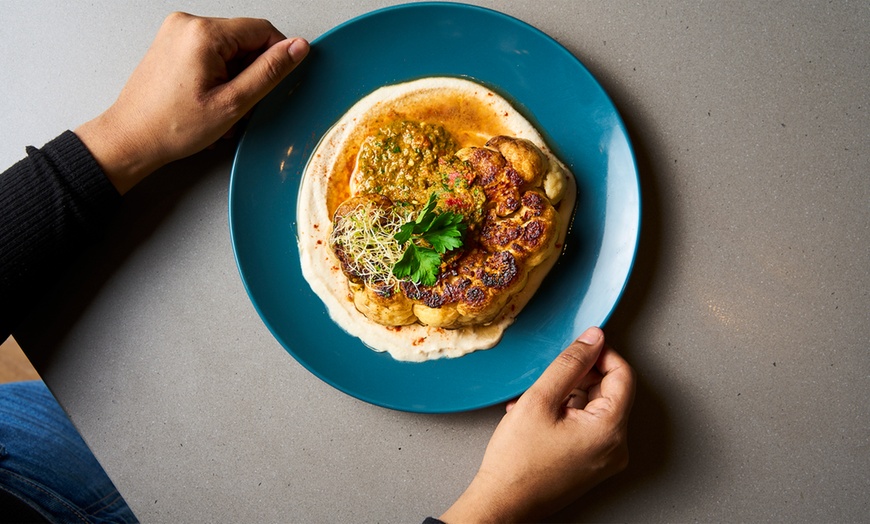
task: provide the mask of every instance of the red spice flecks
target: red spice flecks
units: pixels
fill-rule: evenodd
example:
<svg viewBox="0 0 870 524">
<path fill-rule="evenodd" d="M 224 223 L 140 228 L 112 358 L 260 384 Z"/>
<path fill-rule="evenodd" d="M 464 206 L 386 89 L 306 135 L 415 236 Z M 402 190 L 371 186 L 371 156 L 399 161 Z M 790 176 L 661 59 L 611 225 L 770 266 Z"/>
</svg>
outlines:
<svg viewBox="0 0 870 524">
<path fill-rule="evenodd" d="M 448 174 L 448 180 L 451 186 L 455 186 L 456 181 L 460 179 L 465 181 L 470 184 L 474 181 L 474 173 L 462 173 L 457 171 L 453 171 Z"/>
<path fill-rule="evenodd" d="M 399 332 L 402 330 L 403 326 L 385 326 L 387 330 L 395 332 Z"/>
<path fill-rule="evenodd" d="M 470 203 L 458 198 L 454 197 L 448 197 L 444 199 L 445 206 L 456 209 L 466 209 L 470 207 Z"/>
<path fill-rule="evenodd" d="M 316 243 L 317 245 L 321 245 L 323 244 L 322 240 L 317 240 Z"/>
<path fill-rule="evenodd" d="M 426 339 L 426 337 L 421 337 L 415 340 L 414 340 L 412 344 L 415 346 L 418 346 L 424 343 Z"/>
<path fill-rule="evenodd" d="M 313 228 L 315 229 L 319 229 L 319 224 L 313 224 Z"/>
</svg>

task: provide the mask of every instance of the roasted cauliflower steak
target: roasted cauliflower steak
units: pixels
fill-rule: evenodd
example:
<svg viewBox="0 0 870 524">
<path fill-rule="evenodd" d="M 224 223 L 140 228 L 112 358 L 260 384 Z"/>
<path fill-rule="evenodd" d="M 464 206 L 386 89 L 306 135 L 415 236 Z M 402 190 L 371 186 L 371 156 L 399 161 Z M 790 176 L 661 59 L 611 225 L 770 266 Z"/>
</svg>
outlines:
<svg viewBox="0 0 870 524">
<path fill-rule="evenodd" d="M 556 207 L 566 187 L 566 172 L 529 140 L 505 136 L 496 136 L 487 141 L 484 147 L 466 147 L 455 152 L 450 162 L 442 162 L 441 166 L 461 164 L 463 180 L 472 188 L 479 188 L 485 197 L 477 217 L 470 221 L 462 246 L 444 257 L 435 284 L 430 286 L 394 278 L 368 278 L 354 261 L 345 244 L 331 236 L 330 245 L 348 281 L 349 294 L 357 310 L 376 323 L 388 326 L 401 326 L 415 323 L 449 329 L 490 323 L 497 318 L 511 299 L 525 287 L 530 272 L 556 252 L 561 223 Z M 353 210 L 366 209 L 368 213 L 377 214 L 373 221 L 377 227 L 388 221 L 394 202 L 380 193 L 355 194 L 338 206 L 333 217 L 333 227 Z M 427 195 L 420 195 L 417 201 L 425 201 Z"/>
</svg>

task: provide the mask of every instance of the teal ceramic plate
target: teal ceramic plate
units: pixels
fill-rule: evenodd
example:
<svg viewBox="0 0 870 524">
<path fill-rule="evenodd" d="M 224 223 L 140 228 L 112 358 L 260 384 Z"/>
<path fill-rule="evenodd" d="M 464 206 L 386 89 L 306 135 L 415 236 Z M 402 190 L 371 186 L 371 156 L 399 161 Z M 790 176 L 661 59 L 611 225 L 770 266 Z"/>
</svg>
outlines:
<svg viewBox="0 0 870 524">
<path fill-rule="evenodd" d="M 426 3 L 398 6 L 369 13 L 330 30 L 314 41 L 307 61 L 257 106 L 237 149 L 230 182 L 229 219 L 232 243 L 241 278 L 257 311 L 274 336 L 295 359 L 321 379 L 352 396 L 377 405 L 405 411 L 439 413 L 477 409 L 511 399 L 526 390 L 555 356 L 589 325 L 603 325 L 617 304 L 631 271 L 639 236 L 640 198 L 636 165 L 630 141 L 618 112 L 600 85 L 575 57 L 549 36 L 518 20 L 490 10 L 458 4 Z M 562 257 L 527 307 L 496 347 L 459 358 L 417 363 L 397 362 L 387 354 L 374 352 L 336 326 L 301 274 L 296 239 L 296 199 L 304 166 L 320 138 L 352 104 L 380 86 L 436 74 L 471 78 L 501 93 L 542 130 L 553 150 L 567 164 L 577 179 L 578 205 Z"/>
</svg>

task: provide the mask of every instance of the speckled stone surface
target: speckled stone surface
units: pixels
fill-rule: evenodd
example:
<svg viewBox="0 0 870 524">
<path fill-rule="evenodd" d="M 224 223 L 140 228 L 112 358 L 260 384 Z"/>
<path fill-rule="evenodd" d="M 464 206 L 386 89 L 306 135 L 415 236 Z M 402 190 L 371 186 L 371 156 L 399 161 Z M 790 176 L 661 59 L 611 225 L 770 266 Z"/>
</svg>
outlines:
<svg viewBox="0 0 870 524">
<path fill-rule="evenodd" d="M 631 426 L 631 466 L 556 517 L 564 521 L 864 521 L 870 513 L 870 296 L 870 45 L 867 38 L 870 5 L 865 2 L 804 3 L 500 2 L 480 2 L 519 18 L 550 34 L 581 59 L 609 92 L 629 127 L 640 167 L 644 209 L 641 248 L 629 288 L 606 329 L 609 339 L 639 371 L 639 385 Z M 41 338 L 21 343 L 139 517 L 146 522 L 415 522 L 444 510 L 471 479 L 502 409 L 443 416 L 405 414 L 370 406 L 338 392 L 306 372 L 272 338 L 248 300 L 236 270 L 227 227 L 227 188 L 233 151 L 219 148 L 162 170 L 134 191 L 108 242 L 76 267 L 79 275 L 60 304 L 46 308 Z M 98 114 L 113 101 L 169 10 L 180 9 L 200 14 L 267 17 L 283 32 L 312 39 L 339 23 L 390 2 L 235 2 L 63 3 L 35 1 L 0 6 L 0 115 L 0 162 L 8 166 L 22 156 L 25 144 L 40 144 Z"/>
</svg>

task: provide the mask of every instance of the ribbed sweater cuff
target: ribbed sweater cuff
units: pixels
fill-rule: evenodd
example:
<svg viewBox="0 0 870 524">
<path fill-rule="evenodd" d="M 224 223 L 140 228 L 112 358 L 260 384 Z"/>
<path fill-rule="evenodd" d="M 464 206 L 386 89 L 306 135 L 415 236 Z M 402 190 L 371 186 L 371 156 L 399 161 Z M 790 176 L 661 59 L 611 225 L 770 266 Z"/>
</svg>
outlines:
<svg viewBox="0 0 870 524">
<path fill-rule="evenodd" d="M 77 135 L 71 131 L 66 131 L 46 144 L 41 150 L 62 175 L 63 180 L 69 184 L 70 194 L 82 216 L 80 217 L 89 223 L 94 219 L 102 218 L 106 211 L 113 209 L 121 202 L 121 196 L 105 175 L 87 148 Z M 34 148 L 28 148 L 28 154 L 38 150 Z"/>
</svg>

